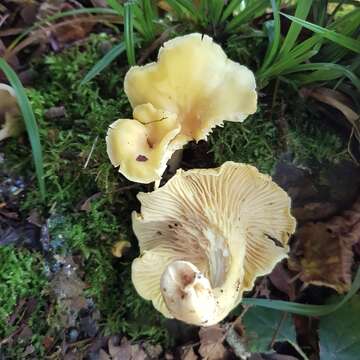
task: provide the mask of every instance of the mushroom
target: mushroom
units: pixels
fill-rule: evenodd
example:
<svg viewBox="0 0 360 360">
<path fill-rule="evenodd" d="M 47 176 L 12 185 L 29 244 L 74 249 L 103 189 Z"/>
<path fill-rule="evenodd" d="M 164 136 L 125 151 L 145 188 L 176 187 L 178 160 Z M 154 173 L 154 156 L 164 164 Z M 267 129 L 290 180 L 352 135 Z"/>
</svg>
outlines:
<svg viewBox="0 0 360 360">
<path fill-rule="evenodd" d="M 0 131 L 0 141 L 6 138 L 19 135 L 24 129 L 24 126 L 20 116 L 20 111 L 17 103 L 17 99 L 13 88 L 5 84 L 0 84 L 0 124 L 2 124 Z"/>
<path fill-rule="evenodd" d="M 155 109 L 176 115 L 176 121 L 179 127 L 178 133 L 169 139 L 162 164 L 166 162 L 174 151 L 183 147 L 187 142 L 205 140 L 215 126 L 221 126 L 225 120 L 240 122 L 244 121 L 246 117 L 256 111 L 257 101 L 256 85 L 253 73 L 247 68 L 229 59 L 221 47 L 208 36 L 197 33 L 187 35 L 175 38 L 165 43 L 159 52 L 158 61 L 142 66 L 134 66 L 127 72 L 124 82 L 124 88 L 131 104 L 134 109 L 145 104 L 151 104 Z M 115 136 L 108 136 L 108 152 L 119 160 L 112 161 L 114 166 L 118 166 L 122 159 L 128 158 L 128 150 L 122 151 L 112 142 L 119 142 L 118 137 L 120 133 Z M 142 172 L 136 176 L 137 182 L 148 183 L 159 179 L 166 167 L 162 166 L 153 171 L 153 177 L 147 176 L 141 177 Z M 129 168 L 123 168 L 120 163 L 120 172 L 131 180 L 135 178 Z M 123 141 L 133 135 L 130 131 L 123 134 Z M 135 162 L 135 165 L 140 167 L 143 165 Z M 110 128 L 120 123 L 116 122 Z"/>
<path fill-rule="evenodd" d="M 129 180 L 142 183 L 147 183 L 161 179 L 162 174 L 166 168 L 166 164 L 174 150 L 170 143 L 173 138 L 179 133 L 180 129 L 176 115 L 162 110 L 155 109 L 151 103 L 139 105 L 135 107 L 133 115 L 136 120 L 130 119 L 120 119 L 111 124 L 106 137 L 108 155 L 112 163 L 115 167 L 120 166 L 120 172 L 124 174 Z"/>
<path fill-rule="evenodd" d="M 191 324 L 207 326 L 219 323 L 241 300 L 244 292 L 252 289 L 255 279 L 271 272 L 276 263 L 287 256 L 289 236 L 295 231 L 296 222 L 290 213 L 290 199 L 286 193 L 272 181 L 271 177 L 262 174 L 253 166 L 226 161 L 221 167 L 214 169 L 195 169 L 187 171 L 179 170 L 165 185 L 150 193 L 139 193 L 138 197 L 141 203 L 141 212 L 132 214 L 133 230 L 138 239 L 141 255 L 132 262 L 132 280 L 139 295 L 153 302 L 154 307 L 166 317 L 173 317 Z"/>
</svg>

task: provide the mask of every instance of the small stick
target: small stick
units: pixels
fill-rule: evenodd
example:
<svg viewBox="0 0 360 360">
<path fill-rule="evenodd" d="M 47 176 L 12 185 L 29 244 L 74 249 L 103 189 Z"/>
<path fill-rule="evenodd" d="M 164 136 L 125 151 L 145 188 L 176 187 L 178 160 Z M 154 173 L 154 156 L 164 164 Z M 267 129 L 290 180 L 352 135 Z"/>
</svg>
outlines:
<svg viewBox="0 0 360 360">
<path fill-rule="evenodd" d="M 93 152 L 95 148 L 96 144 L 98 140 L 98 136 L 97 135 L 92 145 L 90 152 L 83 168 L 86 169 L 87 167 Z"/>
</svg>

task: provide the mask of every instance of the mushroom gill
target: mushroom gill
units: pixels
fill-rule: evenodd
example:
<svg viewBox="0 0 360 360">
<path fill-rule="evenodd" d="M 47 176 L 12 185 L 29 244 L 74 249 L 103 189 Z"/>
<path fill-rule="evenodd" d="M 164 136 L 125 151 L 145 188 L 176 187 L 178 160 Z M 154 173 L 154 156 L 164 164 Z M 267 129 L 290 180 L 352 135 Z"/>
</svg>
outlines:
<svg viewBox="0 0 360 360">
<path fill-rule="evenodd" d="M 152 301 L 156 309 L 168 317 L 173 317 L 191 324 L 207 326 L 219 322 L 241 301 L 243 292 L 252 289 L 256 277 L 270 273 L 276 263 L 287 256 L 289 236 L 295 231 L 295 220 L 290 213 L 290 197 L 267 176 L 262 174 L 253 166 L 226 161 L 221 167 L 214 169 L 197 169 L 186 171 L 179 170 L 167 184 L 150 193 L 139 193 L 138 197 L 141 203 L 141 213 L 133 212 L 133 229 L 138 239 L 141 253 L 140 257 L 134 260 L 132 267 L 132 280 L 139 294 L 144 298 Z"/>
</svg>

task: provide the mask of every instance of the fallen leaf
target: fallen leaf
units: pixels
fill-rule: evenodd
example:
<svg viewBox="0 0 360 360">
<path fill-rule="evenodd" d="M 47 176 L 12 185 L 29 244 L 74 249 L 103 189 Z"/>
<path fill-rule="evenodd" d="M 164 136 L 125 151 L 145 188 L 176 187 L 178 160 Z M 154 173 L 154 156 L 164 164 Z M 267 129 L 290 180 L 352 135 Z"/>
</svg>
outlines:
<svg viewBox="0 0 360 360">
<path fill-rule="evenodd" d="M 282 262 L 276 265 L 276 266 L 271 273 L 270 272 L 269 278 L 271 282 L 278 290 L 282 292 L 288 296 L 290 300 L 294 300 L 295 296 L 295 289 L 294 284 L 295 283 L 291 282 L 291 277 L 289 273 L 285 268 L 283 263 Z"/>
<path fill-rule="evenodd" d="M 81 204 L 80 209 L 82 211 L 89 212 L 91 209 L 91 203 L 97 199 L 102 195 L 101 192 L 98 192 L 92 195 L 88 198 Z"/>
<path fill-rule="evenodd" d="M 47 110 L 44 115 L 46 119 L 50 120 L 58 118 L 65 117 L 66 115 L 65 107 L 63 106 L 59 106 L 55 107 L 55 106 Z"/>
<path fill-rule="evenodd" d="M 229 345 L 237 357 L 241 359 L 247 359 L 251 355 L 250 354 L 247 349 L 246 344 L 244 341 L 243 333 L 243 329 L 241 329 L 241 336 L 234 325 L 228 331 L 226 337 L 226 341 Z"/>
<path fill-rule="evenodd" d="M 296 343 L 296 335 L 294 326 L 290 315 L 280 311 L 266 309 L 258 307 L 251 307 L 245 314 L 243 318 L 243 324 L 245 328 L 246 343 L 248 351 L 256 353 L 259 352 L 265 353 L 272 352 L 273 343 L 286 341 L 293 345 L 297 346 Z"/>
<path fill-rule="evenodd" d="M 360 352 L 360 324 L 359 320 L 360 308 L 360 295 L 355 295 L 346 305 L 330 315 L 321 317 L 319 324 L 320 356 L 320 360 L 358 360 Z M 336 296 L 331 300 L 340 301 L 341 297 Z"/>
<path fill-rule="evenodd" d="M 181 356 L 181 360 L 197 360 L 198 358 L 198 356 L 196 355 L 192 346 L 188 346 L 184 349 L 183 350 Z"/>
<path fill-rule="evenodd" d="M 309 221 L 317 221 L 326 219 L 340 212 L 345 210 L 356 200 L 360 187 L 360 167 L 356 166 L 353 162 L 346 161 L 336 164 L 327 164 L 323 166 L 319 163 L 315 161 L 310 165 L 304 166 L 296 165 L 288 154 L 284 154 L 275 166 L 275 172 L 272 179 L 288 193 L 292 200 L 292 213 L 300 224 Z"/>
<path fill-rule="evenodd" d="M 215 326 L 205 327 L 201 328 L 199 332 L 200 342 L 200 346 L 198 351 L 201 356 L 206 359 L 211 360 L 218 360 L 226 358 L 227 350 L 223 344 L 225 337 L 225 330 L 219 325 L 213 325 Z"/>
<path fill-rule="evenodd" d="M 357 121 L 360 115 L 355 112 L 350 106 L 350 100 L 342 93 L 336 90 L 322 87 L 317 88 L 312 88 L 314 89 L 304 88 L 299 92 L 306 96 L 310 96 L 317 100 L 327 104 L 337 109 L 343 114 L 350 124 L 355 130 L 356 135 L 358 140 L 360 140 L 360 129 Z"/>
<path fill-rule="evenodd" d="M 347 291 L 351 284 L 351 268 L 353 260 L 352 246 L 360 241 L 360 198 L 350 210 L 346 211 L 340 216 L 333 217 L 328 222 L 308 223 L 301 227 L 297 232 L 295 245 L 292 251 L 292 255 L 289 260 L 289 266 L 292 270 L 300 272 L 300 279 L 306 284 L 311 284 L 330 287 L 341 293 Z"/>
<path fill-rule="evenodd" d="M 121 339 L 121 343 L 117 345 L 118 341 L 119 341 L 118 337 L 114 336 L 111 336 L 108 342 L 109 354 L 110 354 L 112 359 L 117 360 L 131 360 L 132 356 L 132 347 L 130 342 L 124 337 Z"/>
<path fill-rule="evenodd" d="M 62 318 L 63 326 L 67 328 L 75 326 L 77 317 L 80 310 L 87 307 L 87 303 L 84 294 L 84 289 L 86 288 L 86 284 L 81 280 L 77 273 L 78 269 L 71 256 L 63 258 L 57 257 L 61 264 L 62 265 L 60 269 L 55 275 L 50 284 L 52 290 L 56 298 L 58 303 L 65 311 Z"/>
</svg>

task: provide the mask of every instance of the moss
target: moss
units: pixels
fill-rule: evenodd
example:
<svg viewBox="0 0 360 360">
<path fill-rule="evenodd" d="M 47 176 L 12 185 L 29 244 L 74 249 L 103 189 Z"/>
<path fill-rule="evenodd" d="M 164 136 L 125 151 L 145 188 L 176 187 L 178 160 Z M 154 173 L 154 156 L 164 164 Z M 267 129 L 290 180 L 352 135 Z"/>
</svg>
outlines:
<svg viewBox="0 0 360 360">
<path fill-rule="evenodd" d="M 132 258 L 138 254 L 137 243 L 132 234 L 130 221 L 131 211 L 138 206 L 135 195 L 141 187 L 125 192 L 119 191 L 122 186 L 132 185 L 113 168 L 108 159 L 106 151 L 105 136 L 109 124 L 119 117 L 128 117 L 131 113 L 131 108 L 123 91 L 123 77 L 127 67 L 122 68 L 121 59 L 113 64 L 90 82 L 83 85 L 79 85 L 86 73 L 102 56 L 101 49 L 103 42 L 113 41 L 108 37 L 103 35 L 90 36 L 86 44 L 71 48 L 61 54 L 47 56 L 45 60 L 34 65 L 38 75 L 34 88 L 27 91 L 39 125 L 44 156 L 45 178 L 47 189 L 46 207 L 40 202 L 35 182 L 30 184 L 21 205 L 25 217 L 32 208 L 42 209 L 45 216 L 50 216 L 48 223 L 51 242 L 55 253 L 69 255 L 78 255 L 82 260 L 83 279 L 88 286 L 86 296 L 94 302 L 101 315 L 100 326 L 101 332 L 106 334 L 123 333 L 134 339 L 145 339 L 155 342 L 168 343 L 168 337 L 163 325 L 161 317 L 150 304 L 139 297 L 132 285 L 130 275 L 130 266 Z M 6 160 L 10 167 L 14 164 L 18 173 L 24 175 L 30 180 L 33 176 L 33 170 L 29 165 L 32 157 L 25 137 L 18 139 L 11 139 L 5 143 L 5 153 L 9 155 Z M 120 238 L 132 240 L 133 248 L 126 261 L 112 257 L 111 250 L 112 244 Z M 49 119 L 45 116 L 46 111 L 55 106 L 64 106 L 65 117 Z M 56 311 L 53 319 L 48 319 L 49 333 L 56 334 Z M 86 211 L 80 210 L 82 204 L 94 195 Z M 84 168 L 90 154 L 88 165 Z"/>
<path fill-rule="evenodd" d="M 270 173 L 276 159 L 277 137 L 277 130 L 272 122 L 264 118 L 263 114 L 260 112 L 249 118 L 242 124 L 226 122 L 223 128 L 216 128 L 212 136 L 209 138 L 211 150 L 214 154 L 214 159 L 217 165 L 221 165 L 224 162 L 229 160 L 239 162 L 248 163 L 258 167 L 262 172 Z"/>
<path fill-rule="evenodd" d="M 131 260 L 138 252 L 136 242 L 131 233 L 129 204 L 133 199 L 129 198 L 122 203 L 117 203 L 117 211 L 123 214 L 121 222 L 114 214 L 114 208 L 105 198 L 94 202 L 88 212 L 69 215 L 63 217 L 55 216 L 55 221 L 51 228 L 52 238 L 57 239 L 61 238 L 65 245 L 65 250 L 75 255 L 81 255 L 84 260 L 84 280 L 89 286 L 86 292 L 86 296 L 94 300 L 97 308 L 101 314 L 102 330 L 104 334 L 125 333 L 133 339 L 145 338 L 153 342 L 169 343 L 169 339 L 166 331 L 162 324 L 161 316 L 155 311 L 150 303 L 145 301 L 138 295 L 133 287 L 130 274 Z M 119 238 L 132 241 L 132 250 L 125 260 L 114 258 L 111 252 L 112 244 Z"/>
<path fill-rule="evenodd" d="M 44 325 L 46 321 L 44 316 L 43 309 L 45 303 L 44 292 L 47 282 L 43 267 L 44 263 L 40 255 L 31 252 L 25 249 L 18 249 L 11 246 L 0 246 L 0 292 L 3 296 L 0 296 L 0 339 L 8 337 L 11 343 L 11 336 L 18 327 L 20 323 L 26 324 L 30 329 L 33 335 L 29 338 L 23 337 L 19 337 L 17 341 L 17 346 L 4 348 L 4 354 L 9 358 L 21 358 L 21 354 L 28 345 L 33 345 L 37 354 L 41 354 L 41 343 L 44 332 Z M 16 314 L 16 308 L 20 300 L 28 300 L 34 298 L 35 306 L 31 313 L 25 312 L 26 307 L 20 310 L 14 318 L 11 325 L 8 322 L 11 315 Z"/>
<path fill-rule="evenodd" d="M 334 129 L 315 119 L 302 119 L 292 122 L 290 128 L 288 138 L 289 146 L 294 154 L 295 160 L 299 163 L 308 163 L 314 160 L 320 163 L 337 163 L 342 160 L 350 160 L 346 142 L 336 129 Z"/>
</svg>

